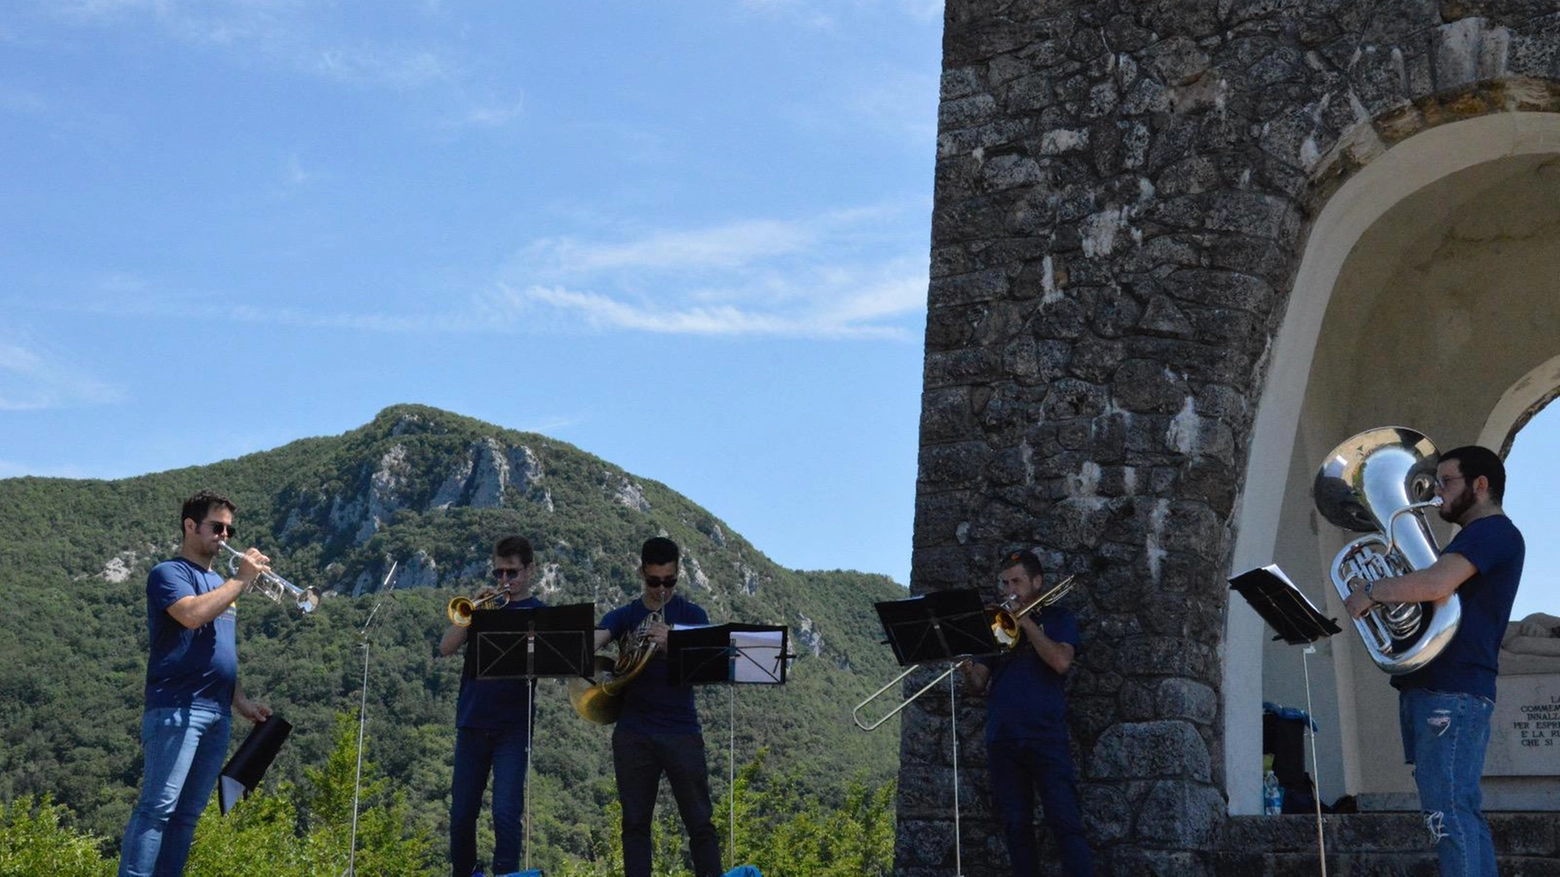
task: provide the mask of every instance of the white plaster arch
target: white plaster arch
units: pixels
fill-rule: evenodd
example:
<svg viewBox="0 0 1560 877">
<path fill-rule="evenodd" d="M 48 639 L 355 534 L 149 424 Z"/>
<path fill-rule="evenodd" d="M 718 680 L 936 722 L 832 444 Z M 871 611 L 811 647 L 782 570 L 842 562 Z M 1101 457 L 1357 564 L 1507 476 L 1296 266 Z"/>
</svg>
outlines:
<svg viewBox="0 0 1560 877">
<path fill-rule="evenodd" d="M 1395 204 L 1439 179 L 1481 163 L 1524 154 L 1560 153 L 1560 113 L 1504 112 L 1429 128 L 1382 153 L 1347 180 L 1325 205 L 1311 226 L 1283 319 L 1270 352 L 1252 434 L 1246 475 L 1236 514 L 1236 539 L 1232 554 L 1231 573 L 1272 562 L 1279 527 L 1280 503 L 1294 448 L 1294 440 L 1320 330 L 1340 269 L 1362 235 Z M 1231 814 L 1260 813 L 1261 717 L 1257 706 L 1262 700 L 1261 662 L 1265 637 L 1262 620 L 1241 600 L 1231 595 L 1224 644 L 1224 777 Z M 1511 387 L 1486 422 L 1481 441 L 1500 448 L 1523 413 L 1556 385 L 1542 377 L 1544 368 L 1552 378 L 1560 369 L 1560 362 L 1550 361 Z"/>
<path fill-rule="evenodd" d="M 1556 356 L 1535 368 L 1508 387 L 1491 412 L 1479 435 L 1478 444 L 1507 453 L 1515 432 L 1539 409 L 1554 398 L 1560 385 L 1560 356 Z"/>
</svg>

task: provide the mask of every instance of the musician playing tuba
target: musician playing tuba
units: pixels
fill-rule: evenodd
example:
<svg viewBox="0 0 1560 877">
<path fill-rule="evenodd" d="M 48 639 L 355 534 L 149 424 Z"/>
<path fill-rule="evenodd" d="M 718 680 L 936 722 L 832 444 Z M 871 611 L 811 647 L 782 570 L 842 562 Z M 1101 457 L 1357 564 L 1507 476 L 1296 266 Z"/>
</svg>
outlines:
<svg viewBox="0 0 1560 877">
<path fill-rule="evenodd" d="M 1377 603 L 1437 602 L 1456 592 L 1461 602 L 1461 622 L 1449 644 L 1421 669 L 1391 677 L 1391 684 L 1399 690 L 1401 728 L 1407 763 L 1412 765 L 1422 808 L 1439 856 L 1441 875 L 1496 875 L 1496 864 L 1490 833 L 1481 811 L 1480 781 L 1496 692 L 1498 654 L 1520 580 L 1525 552 L 1523 537 L 1501 508 L 1506 478 L 1503 463 L 1495 453 L 1480 446 L 1465 446 L 1442 453 L 1438 461 L 1435 493 L 1443 501 L 1438 515 L 1462 528 L 1432 565 L 1395 577 L 1353 582 L 1344 606 L 1352 617 L 1361 618 Z"/>
<path fill-rule="evenodd" d="M 623 690 L 621 711 L 612 738 L 615 775 L 621 809 L 621 838 L 625 877 L 650 877 L 652 862 L 652 820 L 661 775 L 666 774 L 687 833 L 696 877 L 718 877 L 722 872 L 718 837 L 712 821 L 712 806 L 704 744 L 691 686 L 671 686 L 665 649 L 668 631 L 675 625 L 708 625 L 706 610 L 676 594 L 681 554 L 675 541 L 657 536 L 643 543 L 639 570 L 645 591 L 632 602 L 606 613 L 594 635 L 597 650 L 618 638 L 621 649 L 654 648 L 655 655 Z"/>
<path fill-rule="evenodd" d="M 993 806 L 1001 821 L 1014 877 L 1033 877 L 1041 871 L 1032 815 L 1037 792 L 1043 806 L 1045 821 L 1058 842 L 1063 873 L 1069 877 L 1092 874 L 1092 853 L 1083 832 L 1065 715 L 1064 678 L 1079 650 L 1079 631 L 1073 612 L 1058 606 L 1043 606 L 1017 615 L 1045 593 L 1042 565 L 1034 550 L 1022 550 L 1005 555 L 998 571 L 1004 607 L 1017 618 L 1018 637 L 1010 654 L 961 664 L 968 690 L 987 695 L 986 747 Z"/>
<path fill-rule="evenodd" d="M 490 771 L 493 778 L 492 818 L 495 837 L 491 874 L 502 875 L 519 871 L 528 742 L 534 709 L 528 715 L 528 705 L 534 704 L 534 687 L 530 692 L 524 679 L 477 679 L 474 655 L 468 649 L 457 702 L 456 733 L 450 809 L 450 852 L 452 877 L 469 877 L 477 867 L 477 820 Z M 535 555 L 528 539 L 514 534 L 498 541 L 493 549 L 492 570 L 493 585 L 482 588 L 471 601 L 471 606 L 502 606 L 474 611 L 498 611 L 540 607 L 546 604 L 530 594 Z M 441 656 L 451 656 L 467 642 L 469 627 L 456 621 L 452 610 L 452 621 L 438 645 Z"/>
</svg>

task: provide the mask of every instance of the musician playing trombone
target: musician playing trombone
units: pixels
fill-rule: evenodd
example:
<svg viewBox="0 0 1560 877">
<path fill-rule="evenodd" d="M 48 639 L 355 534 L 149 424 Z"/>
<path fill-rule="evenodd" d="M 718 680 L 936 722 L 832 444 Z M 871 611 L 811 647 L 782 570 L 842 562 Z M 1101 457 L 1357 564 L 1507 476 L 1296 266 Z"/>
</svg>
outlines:
<svg viewBox="0 0 1560 877">
<path fill-rule="evenodd" d="M 675 625 L 708 625 L 706 610 L 675 593 L 680 570 L 680 549 L 671 539 L 656 536 L 643 543 L 639 571 L 645 587 L 641 597 L 606 614 L 595 631 L 595 647 L 599 650 L 611 641 L 638 638 L 656 654 L 623 690 L 623 707 L 612 738 L 615 777 L 621 809 L 621 837 L 625 877 L 650 877 L 652 865 L 652 820 L 661 775 L 666 775 L 688 836 L 695 877 L 717 877 L 722 873 L 718 836 L 712 821 L 712 805 L 704 743 L 692 686 L 672 686 L 665 651 L 668 632 Z"/>
<path fill-rule="evenodd" d="M 534 702 L 525 679 L 475 679 L 475 662 L 469 654 L 462 675 L 457 703 L 456 734 L 450 808 L 450 852 L 452 877 L 468 877 L 481 872 L 477 858 L 476 825 L 490 771 L 493 778 L 492 814 L 494 834 L 493 873 L 497 877 L 518 871 L 524 815 L 524 790 Z M 493 550 L 491 570 L 494 585 L 482 588 L 460 613 L 452 603 L 452 623 L 440 639 L 440 655 L 450 657 L 466 643 L 471 610 L 537 608 L 546 605 L 530 593 L 535 554 L 528 539 L 514 534 L 499 540 Z"/>
<path fill-rule="evenodd" d="M 1489 828 L 1483 816 L 1480 783 L 1496 693 L 1499 648 L 1508 623 L 1523 568 L 1525 549 L 1523 537 L 1501 508 L 1507 475 L 1500 457 L 1485 447 L 1465 446 L 1441 453 L 1437 466 L 1436 495 L 1442 499 L 1439 517 L 1462 528 L 1431 566 L 1396 577 L 1353 581 L 1345 606 L 1351 617 L 1361 618 L 1376 605 L 1438 601 L 1457 593 L 1462 617 L 1451 642 L 1423 668 L 1391 678 L 1391 685 L 1399 690 L 1399 715 L 1406 762 L 1413 766 L 1414 779 L 1444 877 L 1495 877 L 1496 862 Z"/>
<path fill-rule="evenodd" d="M 995 809 L 1002 825 L 1014 877 L 1036 877 L 1040 867 L 1033 817 L 1036 793 L 1044 809 L 1044 818 L 1059 847 L 1063 874 L 1073 877 L 1092 874 L 1092 852 L 1083 833 L 1065 715 L 1064 678 L 1079 651 L 1079 628 L 1072 611 L 1052 605 L 1018 615 L 1018 638 L 1010 654 L 961 664 L 968 691 L 987 696 L 986 744 L 990 787 Z M 1004 608 L 1017 615 L 1045 592 L 1042 565 L 1034 550 L 1021 550 L 1004 556 L 998 572 Z"/>
<path fill-rule="evenodd" d="M 268 568 L 269 558 L 252 547 L 239 556 L 235 574 L 229 579 L 210 569 L 225 540 L 233 538 L 235 505 L 223 496 L 203 489 L 184 502 L 181 511 L 181 555 L 152 567 L 146 586 L 149 647 L 141 737 L 144 753 L 142 788 L 121 844 L 120 877 L 176 877 L 183 874 L 198 819 L 206 807 L 227 755 L 231 711 L 255 723 L 266 721 L 272 710 L 247 698 L 237 681 L 236 620 L 235 600 Z"/>
</svg>

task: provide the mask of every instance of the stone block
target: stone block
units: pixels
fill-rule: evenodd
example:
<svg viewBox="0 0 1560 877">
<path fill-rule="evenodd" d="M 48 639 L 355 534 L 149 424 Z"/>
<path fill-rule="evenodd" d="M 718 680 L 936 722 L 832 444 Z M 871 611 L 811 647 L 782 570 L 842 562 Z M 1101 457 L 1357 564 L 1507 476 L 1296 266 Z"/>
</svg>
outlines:
<svg viewBox="0 0 1560 877">
<path fill-rule="evenodd" d="M 1207 782 L 1211 776 L 1211 758 L 1206 744 L 1193 724 L 1179 720 L 1158 720 L 1149 722 L 1116 724 L 1101 734 L 1091 752 L 1089 773 L 1091 777 L 1101 779 L 1131 779 L 1135 780 L 1159 778 Z"/>
<path fill-rule="evenodd" d="M 1139 806 L 1136 824 L 1138 837 L 1152 844 L 1163 844 L 1182 849 L 1204 849 L 1216 835 L 1224 818 L 1225 803 L 1222 795 L 1213 787 L 1199 783 L 1180 781 L 1163 781 L 1154 784 Z"/>
<path fill-rule="evenodd" d="M 1156 709 L 1162 718 L 1185 718 L 1202 725 L 1211 725 L 1217 716 L 1218 697 L 1213 688 L 1200 682 L 1187 679 L 1173 678 L 1161 680 L 1156 693 Z"/>
</svg>

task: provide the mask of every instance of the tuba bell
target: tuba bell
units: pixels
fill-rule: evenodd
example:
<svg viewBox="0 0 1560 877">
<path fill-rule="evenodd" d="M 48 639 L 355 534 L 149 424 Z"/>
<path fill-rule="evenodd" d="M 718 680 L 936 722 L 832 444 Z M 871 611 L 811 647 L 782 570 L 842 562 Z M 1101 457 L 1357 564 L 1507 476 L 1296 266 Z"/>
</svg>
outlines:
<svg viewBox="0 0 1560 877">
<path fill-rule="evenodd" d="M 1334 557 L 1330 576 L 1340 596 L 1346 599 L 1360 584 L 1430 567 L 1441 553 L 1422 510 L 1441 505 L 1434 493 L 1438 452 L 1434 444 L 1420 432 L 1402 427 L 1382 427 L 1361 432 L 1338 445 L 1322 463 L 1313 485 L 1313 498 L 1318 511 L 1333 524 L 1365 535 L 1350 542 Z M 1379 604 L 1354 623 L 1374 663 L 1385 672 L 1396 675 L 1417 671 L 1436 657 L 1454 637 L 1461 618 L 1459 597 L 1454 593 L 1436 602 Z"/>
</svg>

